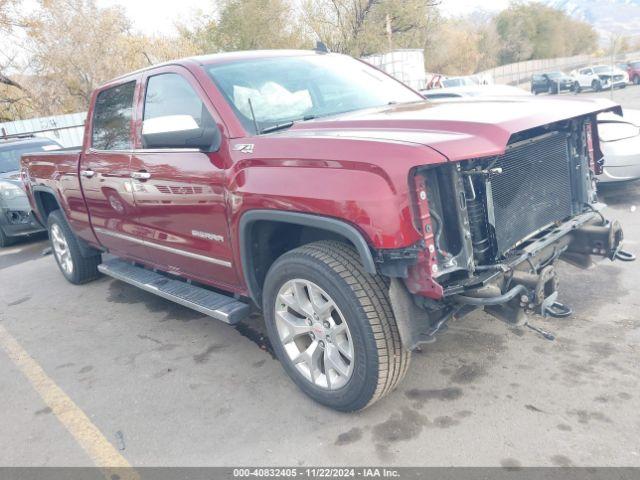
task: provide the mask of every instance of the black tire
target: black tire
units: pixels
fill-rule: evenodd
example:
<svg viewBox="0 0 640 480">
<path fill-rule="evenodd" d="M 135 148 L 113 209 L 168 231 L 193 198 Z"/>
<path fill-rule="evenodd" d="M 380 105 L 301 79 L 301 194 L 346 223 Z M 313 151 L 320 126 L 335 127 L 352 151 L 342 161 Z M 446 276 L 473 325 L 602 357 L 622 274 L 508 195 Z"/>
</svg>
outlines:
<svg viewBox="0 0 640 480">
<path fill-rule="evenodd" d="M 640 75 L 635 75 L 633 79 L 633 83 L 636 85 L 640 85 Z"/>
<path fill-rule="evenodd" d="M 388 296 L 388 285 L 383 277 L 366 273 L 354 248 L 349 245 L 333 241 L 320 241 L 300 247 L 281 256 L 270 268 L 265 282 L 263 299 L 264 315 L 268 334 L 275 351 L 286 372 L 304 393 L 321 404 L 340 411 L 356 411 L 369 406 L 393 390 L 406 374 L 410 361 L 410 353 L 403 348 Z M 328 294 L 343 314 L 350 331 L 354 349 L 353 372 L 345 385 L 334 391 L 315 385 L 298 371 L 286 352 L 280 339 L 275 320 L 276 297 L 282 286 L 290 280 L 299 278 L 313 282 Z"/>
<path fill-rule="evenodd" d="M 100 251 L 94 250 L 91 255 L 87 255 L 86 251 L 84 256 L 78 240 L 68 224 L 64 216 L 60 210 L 56 210 L 49 214 L 47 224 L 50 240 L 52 244 L 52 253 L 61 272 L 69 282 L 76 285 L 86 283 L 99 277 L 99 272 L 97 268 L 101 261 Z M 57 226 L 67 244 L 72 264 L 72 271 L 68 272 L 62 267 L 60 259 L 53 244 L 52 233 L 53 226 Z"/>
<path fill-rule="evenodd" d="M 602 89 L 602 85 L 600 81 L 598 80 L 593 80 L 591 85 L 593 90 L 597 92 L 600 92 Z"/>
<path fill-rule="evenodd" d="M 576 81 L 574 84 L 573 89 L 574 93 L 578 94 L 581 93 L 582 88 L 581 87 L 579 83 L 579 82 Z"/>
<path fill-rule="evenodd" d="M 14 243 L 14 239 L 11 238 L 7 236 L 1 227 L 0 228 L 0 248 L 8 247 Z"/>
</svg>

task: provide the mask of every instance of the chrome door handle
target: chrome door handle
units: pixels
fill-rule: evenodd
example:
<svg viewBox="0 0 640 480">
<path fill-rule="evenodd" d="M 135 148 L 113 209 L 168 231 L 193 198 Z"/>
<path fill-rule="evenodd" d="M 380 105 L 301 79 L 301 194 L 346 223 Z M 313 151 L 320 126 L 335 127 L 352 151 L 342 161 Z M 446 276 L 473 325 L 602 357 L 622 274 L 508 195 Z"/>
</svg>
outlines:
<svg viewBox="0 0 640 480">
<path fill-rule="evenodd" d="M 88 169 L 90 170 L 83 170 L 80 172 L 82 176 L 87 178 L 91 178 L 95 175 L 95 171 Z"/>
<path fill-rule="evenodd" d="M 132 172 L 131 174 L 131 178 L 132 178 L 140 180 L 147 180 L 151 177 L 151 173 L 144 171 L 140 171 L 136 172 Z"/>
</svg>

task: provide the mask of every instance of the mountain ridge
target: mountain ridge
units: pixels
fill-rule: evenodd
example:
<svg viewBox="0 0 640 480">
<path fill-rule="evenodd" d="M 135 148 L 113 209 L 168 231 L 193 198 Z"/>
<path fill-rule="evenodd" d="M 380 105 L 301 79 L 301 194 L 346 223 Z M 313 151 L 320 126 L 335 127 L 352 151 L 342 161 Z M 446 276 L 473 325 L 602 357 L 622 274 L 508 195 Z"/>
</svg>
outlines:
<svg viewBox="0 0 640 480">
<path fill-rule="evenodd" d="M 640 0 L 544 0 L 543 4 L 562 10 L 573 18 L 584 21 L 593 25 L 603 39 L 609 39 L 613 36 L 623 35 L 628 36 L 640 36 Z"/>
</svg>

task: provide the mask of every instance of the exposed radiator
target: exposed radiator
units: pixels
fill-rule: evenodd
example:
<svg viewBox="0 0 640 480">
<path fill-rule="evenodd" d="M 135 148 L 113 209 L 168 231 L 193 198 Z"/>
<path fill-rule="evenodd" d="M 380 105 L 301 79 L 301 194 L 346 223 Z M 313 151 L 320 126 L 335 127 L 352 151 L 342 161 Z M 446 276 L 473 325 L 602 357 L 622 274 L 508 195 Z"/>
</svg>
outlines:
<svg viewBox="0 0 640 480">
<path fill-rule="evenodd" d="M 554 133 L 515 145 L 499 158 L 493 166 L 502 168 L 502 173 L 490 175 L 487 187 L 487 199 L 489 223 L 495 226 L 495 236 L 498 255 L 502 255 L 526 237 L 553 223 L 564 219 L 572 214 L 572 188 L 567 136 L 561 133 Z"/>
</svg>

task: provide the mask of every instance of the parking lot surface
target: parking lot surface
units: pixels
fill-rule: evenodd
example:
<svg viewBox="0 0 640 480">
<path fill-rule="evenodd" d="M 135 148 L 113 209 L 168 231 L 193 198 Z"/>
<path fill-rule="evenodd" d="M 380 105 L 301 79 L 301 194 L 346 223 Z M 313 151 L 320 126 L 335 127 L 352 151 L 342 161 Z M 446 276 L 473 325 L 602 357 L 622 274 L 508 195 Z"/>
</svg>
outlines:
<svg viewBox="0 0 640 480">
<path fill-rule="evenodd" d="M 353 414 L 339 414 L 312 402 L 297 389 L 271 354 L 257 314 L 236 329 L 107 277 L 81 287 L 65 282 L 52 257 L 40 255 L 47 243 L 41 239 L 0 250 L 0 362 L 3 407 L 0 452 L 0 466 L 89 466 L 110 447 L 134 466 L 333 465 L 458 466 L 578 465 L 640 466 L 640 301 L 636 291 L 640 282 L 639 263 L 612 263 L 606 259 L 586 272 L 561 263 L 561 300 L 576 309 L 569 319 L 532 319 L 532 323 L 556 334 L 552 342 L 525 328 L 508 329 L 503 323 L 479 311 L 450 325 L 449 331 L 414 355 L 409 375 L 396 391 L 367 410 Z M 607 215 L 623 222 L 627 249 L 640 253 L 640 182 L 604 189 L 600 197 L 608 204 Z M 634 96 L 639 108 L 640 88 L 628 87 L 624 94 Z"/>
</svg>

